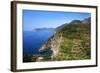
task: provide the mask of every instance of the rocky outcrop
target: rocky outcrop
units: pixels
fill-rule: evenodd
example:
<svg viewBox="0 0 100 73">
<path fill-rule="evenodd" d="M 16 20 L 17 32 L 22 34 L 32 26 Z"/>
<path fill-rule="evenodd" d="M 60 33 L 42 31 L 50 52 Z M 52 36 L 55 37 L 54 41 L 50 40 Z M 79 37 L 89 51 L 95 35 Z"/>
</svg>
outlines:
<svg viewBox="0 0 100 73">
<path fill-rule="evenodd" d="M 39 50 L 39 52 L 44 51 L 42 50 L 50 49 L 52 51 L 52 55 L 50 56 L 52 60 L 53 59 L 58 55 L 59 51 L 60 44 L 62 39 L 62 36 L 60 35 L 54 34 L 54 35 L 51 39 L 47 41 L 47 43 L 42 46 Z"/>
</svg>

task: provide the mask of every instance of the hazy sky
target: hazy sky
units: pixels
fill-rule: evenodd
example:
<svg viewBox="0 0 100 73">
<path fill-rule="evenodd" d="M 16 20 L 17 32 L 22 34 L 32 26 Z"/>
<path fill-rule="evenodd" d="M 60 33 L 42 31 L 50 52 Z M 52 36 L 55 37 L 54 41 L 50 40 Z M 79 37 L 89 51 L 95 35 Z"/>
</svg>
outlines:
<svg viewBox="0 0 100 73">
<path fill-rule="evenodd" d="M 29 31 L 34 29 L 35 28 L 55 28 L 65 23 L 68 23 L 72 21 L 73 20 L 82 20 L 86 18 L 91 16 L 91 14 L 90 13 L 86 13 L 72 12 L 55 12 L 51 11 L 53 12 L 49 11 L 42 11 L 28 10 L 23 10 L 23 28 L 25 31 Z"/>
</svg>

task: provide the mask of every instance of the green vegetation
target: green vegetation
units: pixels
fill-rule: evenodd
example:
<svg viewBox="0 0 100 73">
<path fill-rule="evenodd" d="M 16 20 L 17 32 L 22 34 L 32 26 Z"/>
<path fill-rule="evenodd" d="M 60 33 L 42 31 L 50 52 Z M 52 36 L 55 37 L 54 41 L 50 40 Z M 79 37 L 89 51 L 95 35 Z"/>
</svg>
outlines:
<svg viewBox="0 0 100 73">
<path fill-rule="evenodd" d="M 42 51 L 38 51 L 41 53 L 40 54 L 31 56 L 24 56 L 24 61 L 27 62 L 45 61 L 55 61 L 70 60 L 80 60 L 91 59 L 91 22 L 89 17 L 88 19 L 82 20 L 84 21 L 75 20 L 68 24 L 68 23 L 58 27 L 54 30 L 56 30 L 56 33 L 50 38 L 48 40 L 40 49 Z M 39 57 L 42 57 L 42 59 L 39 59 Z"/>
<path fill-rule="evenodd" d="M 90 24 L 86 24 L 81 23 L 77 24 L 70 24 L 63 28 L 58 32 L 56 32 L 58 33 L 54 35 L 58 35 L 62 34 L 62 42 L 60 43 L 60 47 L 58 48 L 59 50 L 59 52 L 56 58 L 54 59 L 59 60 L 75 60 L 90 59 L 91 58 L 91 54 L 90 41 L 91 40 L 90 37 Z"/>
<path fill-rule="evenodd" d="M 64 24 L 64 27 L 63 25 L 59 27 L 56 29 L 56 33 L 50 38 L 48 39 L 47 43 L 46 43 L 44 48 L 41 50 L 45 50 L 51 47 L 52 53 L 52 55 L 46 57 L 46 61 L 48 59 L 50 61 L 55 61 L 70 60 L 79 60 L 90 59 L 91 57 L 91 46 L 90 48 L 91 44 L 90 43 L 91 39 L 90 34 L 91 30 L 90 26 L 91 27 L 90 23 L 82 23 L 78 21 L 77 20 L 77 24 L 74 20 L 74 22 L 72 22 L 68 24 Z M 44 56 L 44 60 L 45 62 L 45 58 Z"/>
</svg>

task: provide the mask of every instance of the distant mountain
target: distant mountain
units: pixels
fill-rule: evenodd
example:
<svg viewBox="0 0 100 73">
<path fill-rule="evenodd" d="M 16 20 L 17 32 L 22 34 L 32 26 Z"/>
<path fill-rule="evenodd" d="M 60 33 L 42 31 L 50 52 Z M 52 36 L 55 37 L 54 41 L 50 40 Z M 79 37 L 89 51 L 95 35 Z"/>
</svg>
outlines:
<svg viewBox="0 0 100 73">
<path fill-rule="evenodd" d="M 51 30 L 55 28 L 34 28 L 36 29 L 32 29 L 35 30 Z"/>
<path fill-rule="evenodd" d="M 89 17 L 87 18 L 83 20 L 82 19 L 82 23 L 86 24 L 90 24 L 91 22 L 91 17 Z"/>
</svg>

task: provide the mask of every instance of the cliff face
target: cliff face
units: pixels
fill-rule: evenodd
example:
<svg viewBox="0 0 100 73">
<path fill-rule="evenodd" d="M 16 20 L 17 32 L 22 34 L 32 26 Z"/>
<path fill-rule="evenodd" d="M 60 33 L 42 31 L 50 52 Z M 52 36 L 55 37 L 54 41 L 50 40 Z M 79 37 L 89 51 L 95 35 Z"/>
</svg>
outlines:
<svg viewBox="0 0 100 73">
<path fill-rule="evenodd" d="M 89 59 L 92 57 L 90 56 L 91 54 L 90 42 L 92 40 L 89 38 L 91 38 L 90 34 L 91 36 L 90 31 L 91 33 L 91 27 L 90 29 L 91 25 L 89 20 L 88 18 L 88 22 L 85 18 L 84 23 L 81 21 L 74 21 L 68 24 L 65 24 L 58 28 L 55 34 L 50 38 L 48 40 L 42 47 L 42 48 L 39 49 L 40 52 L 42 52 L 46 50 L 47 50 L 51 51 L 50 55 L 46 57 L 49 57 L 49 60 L 54 60 L 52 61 L 57 60 L 80 60 L 85 59 Z"/>
<path fill-rule="evenodd" d="M 57 56 L 59 52 L 59 50 L 60 44 L 62 40 L 62 36 L 61 35 L 57 35 L 55 32 L 54 36 L 49 39 L 46 44 L 43 45 L 41 49 L 39 49 L 40 52 L 46 50 L 46 49 L 50 49 L 52 51 L 52 55 L 50 56 L 53 61 L 53 58 L 57 57 Z"/>
</svg>

